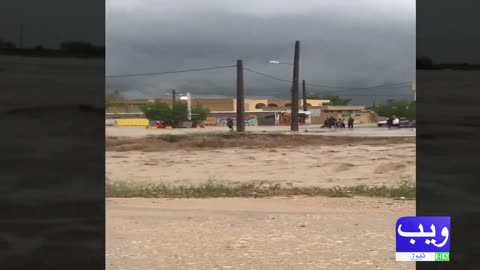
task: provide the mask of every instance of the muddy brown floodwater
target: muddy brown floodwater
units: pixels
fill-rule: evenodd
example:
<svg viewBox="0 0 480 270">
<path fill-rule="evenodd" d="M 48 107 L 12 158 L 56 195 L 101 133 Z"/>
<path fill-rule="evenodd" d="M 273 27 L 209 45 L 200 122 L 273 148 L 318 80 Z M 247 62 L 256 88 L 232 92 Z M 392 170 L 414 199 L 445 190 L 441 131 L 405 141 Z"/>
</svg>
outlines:
<svg viewBox="0 0 480 270">
<path fill-rule="evenodd" d="M 107 180 L 137 183 L 183 185 L 197 185 L 212 181 L 224 184 L 239 184 L 257 182 L 287 186 L 315 186 L 322 187 L 367 185 L 368 186 L 395 186 L 402 182 L 415 183 L 415 159 L 416 150 L 413 138 L 360 138 L 313 136 L 259 135 L 238 136 L 224 135 L 168 136 L 145 138 L 107 138 L 106 168 Z"/>
</svg>

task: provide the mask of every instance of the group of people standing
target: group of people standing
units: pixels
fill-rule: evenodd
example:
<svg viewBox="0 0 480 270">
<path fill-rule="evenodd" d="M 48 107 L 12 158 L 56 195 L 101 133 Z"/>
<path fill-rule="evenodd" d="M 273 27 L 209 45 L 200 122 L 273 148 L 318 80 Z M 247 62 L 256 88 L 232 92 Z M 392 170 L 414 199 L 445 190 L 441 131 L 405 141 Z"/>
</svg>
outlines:
<svg viewBox="0 0 480 270">
<path fill-rule="evenodd" d="M 345 119 L 340 118 L 336 120 L 333 116 L 325 119 L 324 124 L 322 127 L 333 128 L 346 128 L 348 125 L 348 128 L 353 128 L 354 126 L 354 120 L 352 117 L 348 117 L 347 124 L 345 123 Z M 227 118 L 226 124 L 230 131 L 233 131 L 234 122 L 231 118 Z"/>
<path fill-rule="evenodd" d="M 346 124 L 344 119 L 341 118 L 337 119 L 332 116 L 329 118 L 325 118 L 324 122 L 323 127 L 330 128 L 345 128 L 347 125 L 349 129 L 354 127 L 354 119 L 351 117 L 349 117 Z"/>
</svg>

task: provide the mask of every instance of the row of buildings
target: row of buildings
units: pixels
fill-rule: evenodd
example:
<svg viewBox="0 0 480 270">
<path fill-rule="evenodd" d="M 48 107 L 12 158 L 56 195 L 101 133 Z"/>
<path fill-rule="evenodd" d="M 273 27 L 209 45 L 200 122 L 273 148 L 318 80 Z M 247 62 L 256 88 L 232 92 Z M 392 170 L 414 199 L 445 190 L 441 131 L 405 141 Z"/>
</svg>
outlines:
<svg viewBox="0 0 480 270">
<path fill-rule="evenodd" d="M 303 100 L 299 101 L 299 119 L 301 124 L 321 124 L 326 117 L 344 118 L 354 117 L 356 123 L 368 123 L 378 121 L 377 117 L 373 112 L 366 110 L 364 106 L 336 106 L 328 105 L 329 100 L 307 99 L 307 110 L 303 111 Z M 291 100 L 283 99 L 245 99 L 245 106 L 246 120 L 248 125 L 290 125 L 290 116 Z M 211 126 L 225 125 L 226 118 L 236 118 L 236 99 L 192 99 L 192 106 L 200 105 L 209 110 L 209 115 L 203 124 Z M 144 100 L 125 100 L 116 102 L 107 108 L 107 119 L 124 118 L 140 118 L 144 117 L 141 110 L 142 106 L 155 101 L 161 101 L 171 105 L 171 100 L 167 99 L 161 100 Z"/>
</svg>

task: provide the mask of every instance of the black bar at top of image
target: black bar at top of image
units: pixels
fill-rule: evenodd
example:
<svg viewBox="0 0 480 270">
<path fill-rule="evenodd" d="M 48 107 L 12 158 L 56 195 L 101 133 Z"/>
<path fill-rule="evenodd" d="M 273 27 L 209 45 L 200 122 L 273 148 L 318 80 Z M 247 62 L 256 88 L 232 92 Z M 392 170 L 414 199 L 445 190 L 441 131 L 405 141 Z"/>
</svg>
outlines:
<svg viewBox="0 0 480 270">
<path fill-rule="evenodd" d="M 478 138 L 480 123 L 480 55 L 478 50 L 480 43 L 478 28 L 478 1 L 448 1 L 442 0 L 430 1 L 417 1 L 417 71 L 416 78 L 417 100 L 417 216 L 451 216 L 451 233 L 450 262 L 417 262 L 417 270 L 438 269 L 480 269 L 480 180 L 479 160 L 480 147 Z"/>
<path fill-rule="evenodd" d="M 0 269 L 105 269 L 105 207 L 104 192 L 105 180 L 104 145 L 105 131 L 104 127 L 105 23 L 105 1 L 26 1 L 20 0 L 3 3 L 0 12 L 0 120 L 1 136 L 0 239 Z"/>
</svg>

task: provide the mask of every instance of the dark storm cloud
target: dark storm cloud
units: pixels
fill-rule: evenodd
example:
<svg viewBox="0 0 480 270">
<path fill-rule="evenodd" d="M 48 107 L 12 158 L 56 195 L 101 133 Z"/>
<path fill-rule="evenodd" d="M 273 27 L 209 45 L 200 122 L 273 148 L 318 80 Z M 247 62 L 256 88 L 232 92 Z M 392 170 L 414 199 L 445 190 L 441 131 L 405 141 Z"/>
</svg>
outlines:
<svg viewBox="0 0 480 270">
<path fill-rule="evenodd" d="M 387 83 L 407 82 L 413 80 L 415 69 L 415 1 L 363 0 L 348 5 L 340 3 L 345 1 L 293 1 L 185 1 L 152 1 L 115 0 L 107 2 L 107 74 L 124 74 L 158 72 L 215 66 L 234 65 L 237 59 L 243 59 L 245 67 L 288 80 L 292 77 L 291 66 L 267 64 L 267 60 L 277 60 L 288 63 L 293 61 L 294 40 L 301 40 L 301 78 L 312 84 L 345 87 L 365 87 Z M 194 96 L 211 95 L 233 96 L 235 92 L 235 68 L 143 77 L 107 78 L 107 90 L 120 90 L 130 97 L 160 96 L 164 91 L 172 88 L 191 91 Z M 245 76 L 247 95 L 288 97 L 289 84 L 246 72 Z M 370 90 L 350 92 L 357 94 L 410 94 L 408 87 L 394 89 Z M 309 93 L 333 89 L 309 87 Z M 349 92 L 337 92 L 344 95 Z"/>
</svg>

